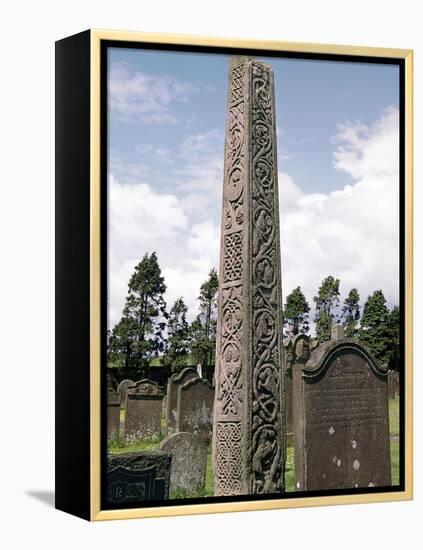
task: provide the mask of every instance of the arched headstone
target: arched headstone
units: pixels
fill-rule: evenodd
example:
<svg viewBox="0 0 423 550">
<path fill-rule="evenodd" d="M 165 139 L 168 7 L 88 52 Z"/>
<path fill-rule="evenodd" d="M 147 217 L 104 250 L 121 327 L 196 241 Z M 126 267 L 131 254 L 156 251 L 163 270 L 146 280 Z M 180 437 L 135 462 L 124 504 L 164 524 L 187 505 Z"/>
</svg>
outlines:
<svg viewBox="0 0 423 550">
<path fill-rule="evenodd" d="M 170 435 L 176 432 L 177 428 L 177 411 L 178 389 L 179 387 L 191 379 L 198 377 L 196 369 L 189 367 L 182 369 L 179 373 L 174 374 L 168 379 L 167 393 L 166 416 L 166 421 L 167 435 Z"/>
<path fill-rule="evenodd" d="M 296 364 L 293 369 L 294 399 L 295 482 L 297 490 L 304 491 L 335 489 L 390 486 L 391 479 L 387 371 L 379 365 L 367 349 L 354 339 L 340 338 L 320 345 L 311 353 L 307 363 Z M 307 348 L 305 339 L 299 348 L 302 354 Z"/>
</svg>

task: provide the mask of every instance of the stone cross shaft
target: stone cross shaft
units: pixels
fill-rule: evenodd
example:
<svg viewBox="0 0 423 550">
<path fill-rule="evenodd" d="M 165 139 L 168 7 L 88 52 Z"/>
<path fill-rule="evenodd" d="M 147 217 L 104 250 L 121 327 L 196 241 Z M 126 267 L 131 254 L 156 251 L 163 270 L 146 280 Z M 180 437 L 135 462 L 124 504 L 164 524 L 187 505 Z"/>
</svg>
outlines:
<svg viewBox="0 0 423 550">
<path fill-rule="evenodd" d="M 225 151 L 217 332 L 216 381 L 213 430 L 213 458 L 216 496 L 245 494 L 278 493 L 284 491 L 285 438 L 282 365 L 283 365 L 281 272 L 276 149 L 276 132 L 273 71 L 269 65 L 251 58 L 237 56 L 230 59 Z"/>
</svg>

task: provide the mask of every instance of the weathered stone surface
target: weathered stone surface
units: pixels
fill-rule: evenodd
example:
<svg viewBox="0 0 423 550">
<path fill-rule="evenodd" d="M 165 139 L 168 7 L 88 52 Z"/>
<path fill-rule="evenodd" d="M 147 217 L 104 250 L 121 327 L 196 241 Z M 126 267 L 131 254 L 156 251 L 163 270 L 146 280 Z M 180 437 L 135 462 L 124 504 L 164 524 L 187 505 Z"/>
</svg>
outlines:
<svg viewBox="0 0 423 550">
<path fill-rule="evenodd" d="M 305 364 L 299 364 L 298 360 L 293 360 L 295 465 L 296 489 L 302 491 L 381 486 L 389 486 L 391 482 L 387 373 L 357 340 L 344 338 L 327 342 L 317 347 Z M 308 355 L 306 336 L 298 350 L 304 358 Z"/>
<path fill-rule="evenodd" d="M 107 391 L 107 436 L 108 440 L 115 440 L 119 437 L 120 425 L 120 394 L 113 389 L 114 388 L 109 387 Z"/>
<path fill-rule="evenodd" d="M 195 494 L 195 492 L 204 487 L 205 482 L 207 459 L 207 446 L 204 440 L 194 434 L 186 432 L 181 432 L 166 437 L 160 444 L 160 449 L 172 455 L 172 463 L 170 487 L 172 491 L 182 491 L 186 492 L 187 496 Z"/>
<path fill-rule="evenodd" d="M 147 438 L 153 438 L 159 436 L 161 432 L 161 422 L 163 391 L 156 383 L 147 379 L 135 382 L 135 386 L 127 390 L 125 422 L 125 441 L 128 443 Z"/>
<path fill-rule="evenodd" d="M 197 371 L 194 368 L 188 367 L 172 375 L 169 379 L 167 389 L 166 421 L 167 431 L 167 435 L 170 435 L 176 432 L 177 428 L 177 411 L 178 389 L 179 387 L 191 379 L 198 377 Z"/>
<path fill-rule="evenodd" d="M 331 328 L 331 340 L 338 340 L 344 338 L 344 328 L 342 325 L 338 324 L 334 324 Z"/>
<path fill-rule="evenodd" d="M 280 256 L 276 140 L 273 71 L 269 65 L 254 59 L 237 56 L 231 59 L 229 74 L 224 176 L 219 285 L 216 366 L 216 390 L 214 412 L 213 458 L 216 495 L 228 495 L 283 492 L 284 488 L 285 434 L 283 405 L 284 401 L 281 275 Z"/>
<path fill-rule="evenodd" d="M 121 400 L 121 406 L 125 407 L 126 405 L 126 396 L 128 389 L 135 386 L 135 382 L 129 379 L 124 379 L 126 380 L 121 381 L 117 388 L 118 393 L 119 392 Z"/>
<path fill-rule="evenodd" d="M 107 468 L 108 502 L 115 505 L 136 504 L 151 500 L 161 500 L 169 498 L 171 466 L 172 460 L 171 454 L 161 451 L 151 451 L 147 452 L 134 452 L 122 454 L 109 454 L 107 458 Z"/>
<path fill-rule="evenodd" d="M 207 442 L 211 441 L 212 434 L 214 389 L 207 380 L 198 377 L 192 379 L 179 387 L 178 391 L 177 414 L 177 432 L 188 432 L 193 433 L 202 439 Z"/>
<path fill-rule="evenodd" d="M 286 435 L 293 433 L 293 396 L 292 373 L 293 345 L 290 338 L 284 345 L 284 387 L 285 409 L 285 421 Z"/>
</svg>

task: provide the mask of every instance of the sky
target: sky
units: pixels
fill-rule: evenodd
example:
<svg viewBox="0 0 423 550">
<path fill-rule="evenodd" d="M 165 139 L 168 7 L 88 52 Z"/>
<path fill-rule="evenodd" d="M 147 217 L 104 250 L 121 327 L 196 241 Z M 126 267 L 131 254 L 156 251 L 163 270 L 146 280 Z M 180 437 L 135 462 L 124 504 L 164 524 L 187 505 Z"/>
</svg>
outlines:
<svg viewBox="0 0 423 550">
<path fill-rule="evenodd" d="M 311 306 L 323 277 L 331 275 L 340 279 L 341 301 L 354 286 L 359 290 L 362 305 L 374 289 L 383 289 L 389 307 L 399 304 L 399 68 L 393 65 L 264 58 L 274 69 L 282 268 L 282 287 L 284 299 L 296 286 L 301 286 Z M 199 288 L 213 266 L 218 268 L 223 172 L 223 153 L 229 56 L 221 54 L 203 54 L 116 48 L 108 48 L 108 247 L 108 323 L 110 329 L 120 319 L 127 292 L 127 284 L 135 266 L 145 254 L 156 250 L 167 288 L 166 299 L 169 309 L 177 297 L 183 297 L 189 309 L 188 316 L 191 321 L 197 314 Z"/>
</svg>

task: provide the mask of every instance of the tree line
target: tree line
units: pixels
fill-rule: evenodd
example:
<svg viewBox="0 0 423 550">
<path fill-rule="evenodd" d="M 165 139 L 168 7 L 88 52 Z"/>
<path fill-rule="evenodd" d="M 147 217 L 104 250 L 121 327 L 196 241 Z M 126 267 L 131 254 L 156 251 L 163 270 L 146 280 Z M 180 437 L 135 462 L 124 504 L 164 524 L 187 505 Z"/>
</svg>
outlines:
<svg viewBox="0 0 423 550">
<path fill-rule="evenodd" d="M 158 262 L 157 253 L 146 254 L 135 267 L 128 284 L 128 291 L 121 319 L 108 334 L 108 366 L 131 371 L 138 377 L 147 376 L 153 360 L 166 369 L 168 373 L 176 372 L 189 365 L 201 364 L 205 376 L 211 379 L 213 375 L 216 343 L 218 275 L 214 267 L 199 289 L 198 299 L 199 313 L 190 324 L 187 320 L 188 309 L 182 297 L 177 298 L 168 310 L 164 297 L 167 288 Z M 313 300 L 315 305 L 315 337 L 320 343 L 330 339 L 332 324 L 337 323 L 343 324 L 345 336 L 358 338 L 383 363 L 394 369 L 399 369 L 400 315 L 398 306 L 388 309 L 382 290 L 376 290 L 367 298 L 361 315 L 360 296 L 356 288 L 352 288 L 342 304 L 339 290 L 340 280 L 328 275 L 322 282 Z M 283 330 L 285 338 L 301 333 L 307 334 L 310 330 L 310 306 L 299 285 L 287 296 L 283 309 Z"/>
<path fill-rule="evenodd" d="M 313 300 L 315 305 L 315 314 L 314 318 L 316 338 L 320 343 L 330 339 L 332 325 L 338 323 L 343 325 L 345 337 L 358 338 L 373 354 L 380 362 L 393 369 L 399 370 L 400 340 L 400 314 L 399 307 L 395 306 L 390 310 L 387 305 L 385 297 L 382 290 L 376 290 L 368 296 L 361 313 L 359 292 L 356 287 L 351 289 L 342 304 L 340 296 L 340 280 L 329 275 L 322 282 Z M 284 308 L 284 336 L 293 336 L 300 333 L 306 334 L 310 331 L 309 320 L 310 306 L 300 287 L 296 287 L 288 296 Z"/>
<path fill-rule="evenodd" d="M 147 376 L 153 359 L 158 358 L 160 363 L 169 373 L 176 372 L 187 366 L 188 362 L 192 365 L 201 364 L 205 376 L 211 378 L 213 373 L 216 342 L 217 302 L 218 278 L 216 270 L 212 269 L 207 278 L 200 287 L 198 299 L 200 312 L 190 324 L 187 320 L 188 309 L 182 297 L 177 298 L 168 311 L 164 296 L 167 288 L 158 261 L 157 255 L 154 251 L 151 255 L 146 254 L 136 266 L 128 284 L 128 291 L 121 319 L 108 334 L 108 366 L 127 370 L 131 369 L 137 377 Z"/>
</svg>

